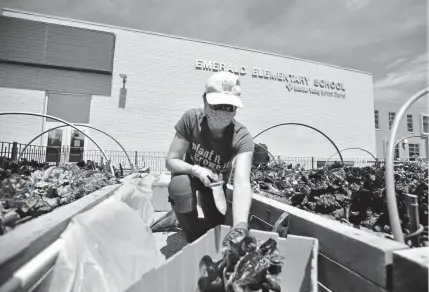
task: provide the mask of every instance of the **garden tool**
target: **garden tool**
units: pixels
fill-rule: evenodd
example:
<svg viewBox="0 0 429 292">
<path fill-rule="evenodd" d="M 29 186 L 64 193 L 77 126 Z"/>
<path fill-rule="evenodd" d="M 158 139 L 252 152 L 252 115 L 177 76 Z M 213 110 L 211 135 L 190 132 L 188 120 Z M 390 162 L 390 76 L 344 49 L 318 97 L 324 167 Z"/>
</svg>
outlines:
<svg viewBox="0 0 429 292">
<path fill-rule="evenodd" d="M 209 184 L 212 190 L 215 203 L 216 206 L 220 213 L 224 215 L 226 214 L 227 206 L 226 198 L 224 192 L 223 187 L 224 181 L 223 180 Z"/>
</svg>

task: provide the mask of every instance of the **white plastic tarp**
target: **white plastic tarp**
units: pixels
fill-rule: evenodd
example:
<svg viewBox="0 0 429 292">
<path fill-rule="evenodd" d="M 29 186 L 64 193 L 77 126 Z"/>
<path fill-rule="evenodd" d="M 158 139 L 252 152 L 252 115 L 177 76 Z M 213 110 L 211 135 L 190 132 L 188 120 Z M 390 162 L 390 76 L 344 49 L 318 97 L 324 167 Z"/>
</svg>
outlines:
<svg viewBox="0 0 429 292">
<path fill-rule="evenodd" d="M 151 175 L 141 179 L 124 180 L 124 185 L 119 188 L 112 197 L 96 206 L 90 210 L 74 217 L 67 228 L 61 236 L 63 243 L 63 247 L 58 256 L 53 272 L 49 292 L 83 292 L 90 291 L 121 292 L 140 279 L 142 275 L 155 266 L 157 258 L 160 254 L 157 248 L 154 236 L 149 227 L 153 220 L 153 208 L 151 202 Z"/>
<path fill-rule="evenodd" d="M 154 210 L 152 202 L 153 198 L 152 184 L 154 180 L 154 176 L 150 174 L 145 173 L 133 178 L 132 176 L 123 180 L 123 185 L 120 189 L 120 191 L 116 193 L 111 197 L 107 200 L 121 201 L 124 202 L 134 210 L 137 214 L 143 221 L 143 222 L 149 226 L 153 223 L 154 217 Z"/>
</svg>

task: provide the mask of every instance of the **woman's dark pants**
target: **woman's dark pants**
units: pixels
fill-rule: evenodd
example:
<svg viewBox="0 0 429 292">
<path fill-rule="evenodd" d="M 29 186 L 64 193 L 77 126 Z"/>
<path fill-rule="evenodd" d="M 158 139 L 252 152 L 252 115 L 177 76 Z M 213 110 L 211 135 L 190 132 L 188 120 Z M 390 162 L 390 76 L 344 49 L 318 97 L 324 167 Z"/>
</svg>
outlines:
<svg viewBox="0 0 429 292">
<path fill-rule="evenodd" d="M 168 187 L 169 197 L 169 201 L 189 244 L 203 235 L 209 230 L 218 225 L 223 224 L 225 220 L 225 216 L 220 213 L 215 205 L 211 188 L 205 187 L 199 179 L 189 175 L 184 174 L 184 175 L 173 174 Z M 204 214 L 204 218 L 198 218 L 197 203 L 197 190 L 201 208 Z"/>
</svg>

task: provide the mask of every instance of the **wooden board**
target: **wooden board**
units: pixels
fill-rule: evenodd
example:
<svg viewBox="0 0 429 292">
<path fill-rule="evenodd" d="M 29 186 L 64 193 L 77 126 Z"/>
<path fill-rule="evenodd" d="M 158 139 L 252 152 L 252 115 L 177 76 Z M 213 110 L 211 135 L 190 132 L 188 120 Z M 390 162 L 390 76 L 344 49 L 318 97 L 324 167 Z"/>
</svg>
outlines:
<svg viewBox="0 0 429 292">
<path fill-rule="evenodd" d="M 328 289 L 333 292 L 386 292 L 386 290 L 359 275 L 347 268 L 339 264 L 325 256 L 319 253 L 318 264 L 318 280 L 322 285 Z"/>
<path fill-rule="evenodd" d="M 393 251 L 409 249 L 407 245 L 391 240 L 380 237 L 362 230 L 357 229 L 334 220 L 329 219 L 259 195 L 254 194 L 251 210 L 251 214 L 255 215 L 261 219 L 273 225 L 276 219 L 284 212 L 288 212 L 291 216 L 290 221 L 290 233 L 292 234 L 317 238 L 319 241 L 320 252 L 331 259 L 373 282 L 382 288 L 389 289 L 392 282 L 391 275 L 392 255 Z"/>
<path fill-rule="evenodd" d="M 0 286 L 6 282 L 12 276 L 15 271 L 56 240 L 66 228 L 72 217 L 78 214 L 90 209 L 97 204 L 113 195 L 115 191 L 122 185 L 120 184 L 107 186 L 84 197 L 74 202 L 56 209 L 51 212 L 41 216 L 22 225 L 17 227 L 15 230 L 0 237 Z"/>
<path fill-rule="evenodd" d="M 408 250 L 398 251 L 393 253 L 393 292 L 409 291 L 418 292 L 428 292 L 428 279 L 429 257 L 429 247 L 422 247 Z"/>
</svg>

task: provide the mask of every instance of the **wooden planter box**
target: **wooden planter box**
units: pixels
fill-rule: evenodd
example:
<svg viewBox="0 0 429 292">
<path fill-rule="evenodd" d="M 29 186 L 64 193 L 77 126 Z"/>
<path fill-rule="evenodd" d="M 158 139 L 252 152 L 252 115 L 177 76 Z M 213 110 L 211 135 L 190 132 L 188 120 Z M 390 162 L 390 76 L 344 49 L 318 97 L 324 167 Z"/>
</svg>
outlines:
<svg viewBox="0 0 429 292">
<path fill-rule="evenodd" d="M 366 291 L 371 292 L 396 291 L 427 291 L 428 261 L 427 254 L 429 248 L 411 249 L 405 245 L 349 226 L 265 197 L 254 193 L 250 214 L 254 216 L 250 223 L 250 228 L 270 232 L 276 220 L 286 211 L 290 216 L 290 223 L 289 230 L 291 235 L 317 239 L 319 246 L 317 259 L 318 267 L 317 275 L 319 291 L 345 292 Z M 56 209 L 49 213 L 20 226 L 16 230 L 0 237 L 0 287 L 19 268 L 57 239 L 67 226 L 71 218 L 75 215 L 90 209 L 94 206 L 112 195 L 122 184 L 105 187 L 74 202 Z M 167 191 L 168 179 L 158 186 L 162 192 Z M 232 186 L 228 186 L 227 199 L 231 203 L 232 193 Z M 227 213 L 231 219 L 231 204 L 229 204 Z M 178 261 L 178 257 L 172 257 L 171 262 Z"/>
<path fill-rule="evenodd" d="M 320 291 L 344 292 L 353 291 L 378 292 L 391 291 L 394 281 L 392 275 L 394 252 L 411 249 L 406 245 L 396 242 L 338 222 L 259 195 L 254 193 L 250 212 L 254 219 L 250 220 L 251 228 L 262 230 L 270 230 L 280 216 L 286 211 L 290 216 L 290 224 L 289 228 L 290 234 L 317 238 L 319 242 L 318 277 Z M 228 185 L 227 198 L 231 203 L 233 186 Z M 427 277 L 418 280 L 427 282 Z M 230 202 L 228 207 L 232 208 Z"/>
<path fill-rule="evenodd" d="M 401 254 L 397 252 L 411 250 L 408 246 L 338 222 L 259 195 L 254 194 L 250 213 L 254 216 L 250 223 L 251 228 L 260 230 L 271 231 L 272 226 L 282 213 L 287 212 L 290 216 L 290 234 L 311 237 L 319 239 L 318 272 L 319 290 L 331 292 L 363 291 L 374 292 L 392 291 L 394 285 L 398 286 L 406 280 L 413 281 L 427 282 L 427 277 L 417 276 L 413 271 L 401 268 L 405 261 L 400 259 Z M 154 187 L 154 204 L 158 200 L 158 209 L 167 201 L 168 176 Z M 232 225 L 231 199 L 233 186 L 228 185 L 227 198 L 229 202 L 225 225 Z M 408 258 L 408 262 L 418 269 L 424 269 L 418 275 L 424 274 L 427 268 L 416 260 Z M 402 280 L 396 278 L 400 272 Z M 394 254 L 397 262 L 394 266 Z M 400 291 L 397 287 L 395 291 Z"/>
<path fill-rule="evenodd" d="M 422 247 L 420 248 L 416 248 L 397 251 L 393 252 L 393 292 L 407 291 L 420 292 L 428 292 L 428 280 L 429 258 L 429 247 Z"/>
</svg>

